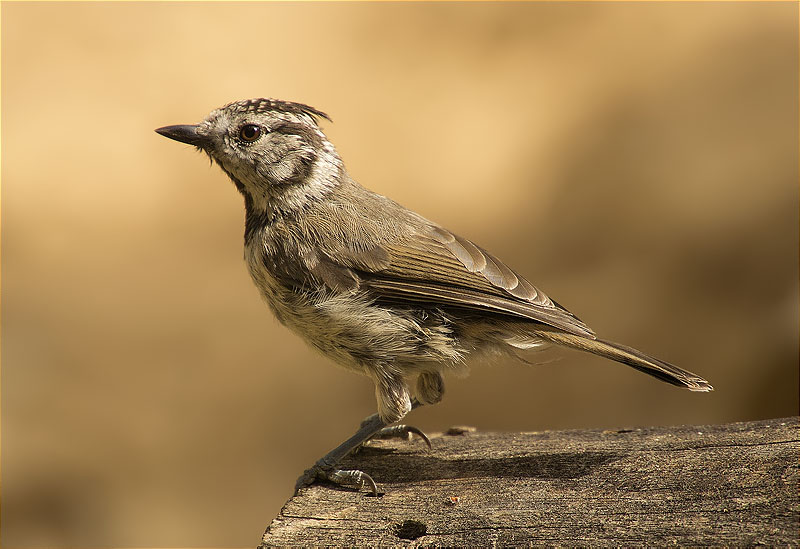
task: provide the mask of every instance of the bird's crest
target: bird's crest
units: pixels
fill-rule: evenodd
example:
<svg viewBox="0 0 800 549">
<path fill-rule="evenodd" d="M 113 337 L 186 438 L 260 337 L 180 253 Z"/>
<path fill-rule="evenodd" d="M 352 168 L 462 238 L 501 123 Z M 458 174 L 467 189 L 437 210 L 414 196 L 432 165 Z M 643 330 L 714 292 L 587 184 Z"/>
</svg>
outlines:
<svg viewBox="0 0 800 549">
<path fill-rule="evenodd" d="M 230 109 L 239 112 L 261 112 L 276 111 L 310 116 L 317 123 L 319 118 L 323 118 L 328 121 L 333 122 L 327 114 L 308 105 L 300 103 L 264 98 L 257 98 L 255 99 L 245 100 L 231 103 L 225 106 L 224 109 Z"/>
</svg>

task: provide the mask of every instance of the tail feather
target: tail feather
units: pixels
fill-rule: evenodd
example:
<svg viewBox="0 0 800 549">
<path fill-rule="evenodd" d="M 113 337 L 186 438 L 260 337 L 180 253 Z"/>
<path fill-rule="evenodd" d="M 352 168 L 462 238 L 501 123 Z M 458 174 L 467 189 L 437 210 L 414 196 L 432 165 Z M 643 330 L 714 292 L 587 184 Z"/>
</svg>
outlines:
<svg viewBox="0 0 800 549">
<path fill-rule="evenodd" d="M 678 386 L 687 388 L 692 391 L 705 392 L 713 390 L 712 386 L 704 379 L 694 374 L 632 348 L 616 343 L 599 339 L 592 339 L 567 333 L 550 331 L 537 331 L 535 335 L 546 341 L 595 354 L 625 364 L 668 383 Z"/>
</svg>

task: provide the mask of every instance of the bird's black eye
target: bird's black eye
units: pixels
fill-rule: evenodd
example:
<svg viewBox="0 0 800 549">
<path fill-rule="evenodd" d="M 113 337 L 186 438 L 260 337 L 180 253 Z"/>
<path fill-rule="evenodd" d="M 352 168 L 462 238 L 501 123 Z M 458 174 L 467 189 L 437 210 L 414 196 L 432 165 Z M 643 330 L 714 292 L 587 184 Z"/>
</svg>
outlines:
<svg viewBox="0 0 800 549">
<path fill-rule="evenodd" d="M 240 128 L 239 133 L 239 138 L 246 143 L 251 143 L 255 141 L 260 137 L 262 133 L 262 129 L 260 126 L 253 124 L 246 124 Z"/>
</svg>

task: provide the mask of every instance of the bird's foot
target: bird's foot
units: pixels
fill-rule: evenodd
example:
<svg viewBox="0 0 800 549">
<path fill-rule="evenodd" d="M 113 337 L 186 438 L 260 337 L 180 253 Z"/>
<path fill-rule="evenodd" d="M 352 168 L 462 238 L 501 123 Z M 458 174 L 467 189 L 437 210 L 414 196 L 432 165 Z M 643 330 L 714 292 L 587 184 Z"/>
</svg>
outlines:
<svg viewBox="0 0 800 549">
<path fill-rule="evenodd" d="M 295 488 L 295 494 L 300 488 L 308 486 L 319 480 L 328 481 L 341 486 L 352 487 L 359 491 L 366 487 L 370 489 L 374 497 L 378 495 L 377 485 L 370 475 L 359 470 L 353 470 L 339 469 L 326 463 L 324 458 L 298 477 Z M 406 425 L 396 425 L 382 428 L 368 439 L 354 448 L 352 454 L 357 453 L 368 444 L 371 440 L 397 438 L 404 440 L 411 440 L 413 435 L 419 436 L 427 445 L 429 450 L 433 448 L 427 434 L 415 427 Z"/>
<path fill-rule="evenodd" d="M 414 426 L 402 425 L 398 425 L 385 427 L 380 430 L 368 440 L 365 444 L 371 440 L 397 438 L 408 441 L 412 440 L 413 436 L 411 435 L 416 435 L 423 439 L 429 450 L 433 448 L 432 447 L 429 437 L 422 431 Z"/>
<path fill-rule="evenodd" d="M 433 449 L 430 440 L 424 432 L 414 426 L 402 425 L 386 426 L 381 428 L 355 449 L 356 453 L 358 451 L 371 440 L 397 438 L 408 441 L 412 440 L 412 435 L 416 435 L 423 439 L 429 449 Z M 366 425 L 373 423 L 379 419 L 377 414 L 372 414 L 363 420 L 361 424 L 362 429 Z M 421 406 L 416 400 L 412 403 L 414 408 Z"/>
<path fill-rule="evenodd" d="M 366 487 L 371 490 L 373 496 L 378 496 L 378 489 L 376 483 L 368 474 L 358 470 L 344 470 L 327 466 L 318 462 L 299 477 L 296 483 L 295 494 L 302 488 L 310 485 L 319 480 L 329 481 L 337 485 L 351 487 L 359 491 Z"/>
<path fill-rule="evenodd" d="M 358 470 L 344 470 L 336 467 L 346 456 L 358 448 L 366 441 L 376 436 L 381 438 L 396 437 L 408 439 L 414 434 L 423 438 L 430 449 L 430 439 L 419 429 L 405 425 L 387 426 L 376 413 L 363 420 L 358 432 L 332 450 L 302 474 L 295 484 L 295 494 L 303 487 L 308 486 L 318 480 L 326 480 L 338 485 L 354 487 L 358 490 L 367 487 L 371 489 L 373 495 L 378 496 L 378 490 L 375 481 L 367 474 Z M 421 405 L 418 401 L 412 400 L 412 409 Z"/>
</svg>

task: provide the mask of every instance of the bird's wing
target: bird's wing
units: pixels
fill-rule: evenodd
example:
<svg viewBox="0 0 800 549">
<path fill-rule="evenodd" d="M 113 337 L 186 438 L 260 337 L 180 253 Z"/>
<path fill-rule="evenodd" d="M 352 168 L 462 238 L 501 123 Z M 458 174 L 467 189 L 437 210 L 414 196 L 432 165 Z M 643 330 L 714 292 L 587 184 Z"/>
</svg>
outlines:
<svg viewBox="0 0 800 549">
<path fill-rule="evenodd" d="M 354 282 L 356 286 L 368 289 L 382 299 L 402 302 L 435 304 L 542 323 L 578 336 L 594 338 L 593 332 L 580 320 L 495 257 L 468 240 L 434 225 L 426 225 L 413 232 L 370 247 L 339 247 L 335 250 L 322 251 L 314 269 L 319 278 L 331 280 L 338 288 L 347 287 L 342 281 Z"/>
</svg>

